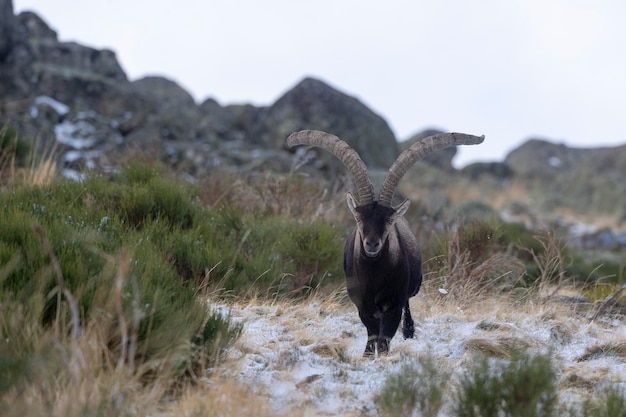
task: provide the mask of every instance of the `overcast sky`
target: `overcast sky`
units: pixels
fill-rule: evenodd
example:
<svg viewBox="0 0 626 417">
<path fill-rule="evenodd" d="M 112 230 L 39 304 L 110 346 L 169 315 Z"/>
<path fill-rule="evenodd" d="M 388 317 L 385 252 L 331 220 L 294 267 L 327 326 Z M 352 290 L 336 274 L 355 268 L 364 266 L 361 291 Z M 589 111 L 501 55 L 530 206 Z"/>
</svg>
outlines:
<svg viewBox="0 0 626 417">
<path fill-rule="evenodd" d="M 607 146 L 626 144 L 626 2 L 619 0 L 482 0 L 478 1 L 368 0 L 204 0 L 161 1 L 157 0 L 13 0 L 16 13 L 26 10 L 36 11 L 58 33 L 60 41 L 73 41 L 93 47 L 113 49 L 131 81 L 147 75 L 163 75 L 176 81 L 200 102 L 211 96 L 223 105 L 237 103 L 269 105 L 306 76 L 314 76 L 359 99 L 384 118 L 401 141 L 426 128 L 487 135 L 484 145 L 462 148 L 454 163 L 459 167 L 474 161 L 498 161 L 528 138 L 537 137 L 578 147 Z"/>
</svg>

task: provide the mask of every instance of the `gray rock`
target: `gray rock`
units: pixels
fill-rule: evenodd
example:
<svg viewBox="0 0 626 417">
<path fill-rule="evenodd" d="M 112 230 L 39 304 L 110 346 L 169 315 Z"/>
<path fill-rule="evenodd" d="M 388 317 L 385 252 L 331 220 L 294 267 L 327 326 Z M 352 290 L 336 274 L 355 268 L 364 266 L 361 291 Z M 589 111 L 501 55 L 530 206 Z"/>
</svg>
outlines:
<svg viewBox="0 0 626 417">
<path fill-rule="evenodd" d="M 258 107 L 248 104 L 242 104 L 240 105 L 230 105 L 225 108 L 231 115 L 231 129 L 233 137 L 246 143 L 267 148 L 277 149 L 281 149 L 283 145 L 278 145 L 267 140 L 267 135 L 262 134 L 268 111 L 266 107 Z"/>
<path fill-rule="evenodd" d="M 16 31 L 16 23 L 13 9 L 12 0 L 0 0 L 0 62 L 2 62 L 12 49 Z"/>
<path fill-rule="evenodd" d="M 16 19 L 17 29 L 21 37 L 30 40 L 42 40 L 57 41 L 58 39 L 57 32 L 50 28 L 47 23 L 36 14 L 35 13 L 26 11 L 19 14 Z"/>
<path fill-rule="evenodd" d="M 124 83 L 127 79 L 113 52 L 109 50 L 100 50 L 83 46 L 73 42 L 58 42 L 56 33 L 43 20 L 33 13 L 25 12 L 19 15 L 16 20 L 18 28 L 10 53 L 7 57 L 3 66 L 5 87 L 8 93 L 16 96 L 29 97 L 44 94 L 63 102 L 90 95 L 98 96 L 102 89 L 96 84 L 115 84 Z M 88 105 L 93 105 L 95 100 L 82 100 Z"/>
<path fill-rule="evenodd" d="M 176 141 L 195 141 L 200 137 L 198 123 L 201 117 L 201 113 L 192 96 L 175 82 L 166 78 L 150 76 L 131 83 L 131 91 L 146 103 L 143 112 L 144 124 L 155 138 Z"/>
<path fill-rule="evenodd" d="M 474 180 L 476 180 L 484 176 L 491 177 L 501 181 L 505 181 L 511 179 L 513 176 L 513 170 L 506 163 L 498 162 L 488 162 L 484 163 L 474 163 L 462 168 L 461 173 L 467 178 Z"/>
<path fill-rule="evenodd" d="M 223 141 L 234 141 L 237 137 L 233 131 L 235 117 L 232 111 L 221 106 L 216 100 L 209 98 L 204 101 L 199 107 L 201 117 L 200 122 L 200 128 L 210 142 Z"/>
<path fill-rule="evenodd" d="M 534 139 L 526 142 L 506 156 L 505 163 L 513 169 L 516 178 L 532 185 L 536 200 L 541 206 L 544 212 L 552 212 L 560 208 L 566 208 L 580 214 L 614 216 L 622 221 L 626 218 L 624 199 L 626 192 L 626 145 L 613 147 L 591 148 L 572 148 L 562 144 L 556 144 L 543 140 Z"/>
<path fill-rule="evenodd" d="M 372 111 L 357 99 L 340 92 L 321 81 L 311 78 L 306 78 L 285 94 L 268 109 L 262 129 L 257 138 L 261 142 L 277 148 L 283 147 L 286 139 L 292 132 L 304 129 L 322 130 L 337 135 L 351 145 L 359 154 L 369 168 L 389 168 L 399 153 L 399 148 L 393 133 L 384 119 Z"/>
</svg>

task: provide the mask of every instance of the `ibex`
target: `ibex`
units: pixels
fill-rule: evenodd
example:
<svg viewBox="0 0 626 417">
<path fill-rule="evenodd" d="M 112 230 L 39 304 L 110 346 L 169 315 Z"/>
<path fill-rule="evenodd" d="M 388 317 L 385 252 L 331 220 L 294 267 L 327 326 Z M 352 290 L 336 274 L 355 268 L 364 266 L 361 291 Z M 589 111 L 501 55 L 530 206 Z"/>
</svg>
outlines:
<svg viewBox="0 0 626 417">
<path fill-rule="evenodd" d="M 378 200 L 376 200 L 373 186 L 365 164 L 354 149 L 334 135 L 314 130 L 303 130 L 290 135 L 287 140 L 288 146 L 307 145 L 320 147 L 337 157 L 345 166 L 354 179 L 359 195 L 358 203 L 351 193 L 347 192 L 347 204 L 356 222 L 356 226 L 346 241 L 344 253 L 344 267 L 348 295 L 357 308 L 361 320 L 367 329 L 368 337 L 363 356 L 372 357 L 388 354 L 391 340 L 398 328 L 404 311 L 404 317 L 402 329 L 404 338 L 414 338 L 414 325 L 409 306 L 409 298 L 418 294 L 422 281 L 422 259 L 417 239 L 404 215 L 409 207 L 408 199 L 396 207 L 392 207 L 392 200 L 398 184 L 410 167 L 416 162 L 434 151 L 453 146 L 483 143 L 484 138 L 460 133 L 444 133 L 428 137 L 416 143 L 400 154 L 390 168 L 382 185 Z"/>
</svg>

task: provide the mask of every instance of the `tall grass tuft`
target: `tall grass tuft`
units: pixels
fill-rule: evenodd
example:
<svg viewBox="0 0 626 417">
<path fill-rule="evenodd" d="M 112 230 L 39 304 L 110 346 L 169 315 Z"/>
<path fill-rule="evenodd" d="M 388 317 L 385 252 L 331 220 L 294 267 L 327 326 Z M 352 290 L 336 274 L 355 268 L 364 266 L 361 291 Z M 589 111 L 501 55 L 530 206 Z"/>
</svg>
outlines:
<svg viewBox="0 0 626 417">
<path fill-rule="evenodd" d="M 19 133 L 8 125 L 0 126 L 0 184 L 11 184 L 42 185 L 49 184 L 57 175 L 57 141 L 47 146 L 40 152 L 38 140 L 31 146 L 19 137 Z"/>
<path fill-rule="evenodd" d="M 0 405 L 11 415 L 39 416 L 48 415 L 125 415 L 140 407 L 154 407 L 163 396 L 176 390 L 179 383 L 206 373 L 207 368 L 216 364 L 222 353 L 240 334 L 242 325 L 231 323 L 229 317 L 212 311 L 194 298 L 192 291 L 163 277 L 137 275 L 133 267 L 134 254 L 126 250 L 112 256 L 104 254 L 105 260 L 101 272 L 82 283 L 74 283 L 71 288 L 63 276 L 62 265 L 43 229 L 37 225 L 35 229 L 51 265 L 44 265 L 31 280 L 26 279 L 7 287 L 7 278 L 16 271 L 22 261 L 17 254 L 2 271 L 0 306 L 0 328 L 3 342 L 0 347 L 0 372 L 3 376 L 0 386 Z M 150 290 L 146 291 L 146 281 L 153 280 Z"/>
<path fill-rule="evenodd" d="M 524 272 L 525 266 L 521 261 L 503 248 L 500 238 L 500 226 L 495 222 L 481 222 L 472 220 L 465 223 L 460 223 L 455 229 L 442 232 L 435 240 L 436 244 L 425 245 L 425 275 L 431 279 L 438 280 L 437 284 L 459 303 L 468 302 L 487 293 L 497 293 L 509 290 L 516 286 Z"/>
</svg>

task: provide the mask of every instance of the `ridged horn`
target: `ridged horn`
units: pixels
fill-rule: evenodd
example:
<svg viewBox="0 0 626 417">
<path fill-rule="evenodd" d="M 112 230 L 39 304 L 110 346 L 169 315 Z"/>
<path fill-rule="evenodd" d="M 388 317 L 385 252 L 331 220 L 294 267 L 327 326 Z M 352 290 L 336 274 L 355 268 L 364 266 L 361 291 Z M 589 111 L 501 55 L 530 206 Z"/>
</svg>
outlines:
<svg viewBox="0 0 626 417">
<path fill-rule="evenodd" d="M 425 157 L 435 151 L 454 146 L 479 144 L 483 142 L 484 136 L 476 136 L 459 133 L 443 133 L 427 137 L 414 144 L 400 154 L 389 170 L 381 188 L 379 200 L 382 204 L 391 205 L 392 200 L 399 183 L 410 167 L 419 160 Z"/>
<path fill-rule="evenodd" d="M 287 139 L 287 146 L 292 147 L 298 145 L 307 145 L 316 146 L 326 150 L 339 159 L 348 170 L 354 179 L 358 190 L 360 204 L 366 204 L 374 201 L 375 196 L 374 192 L 374 188 L 368 174 L 367 168 L 365 164 L 354 149 L 344 141 L 334 135 L 322 131 L 314 130 L 303 130 L 291 134 Z"/>
</svg>

